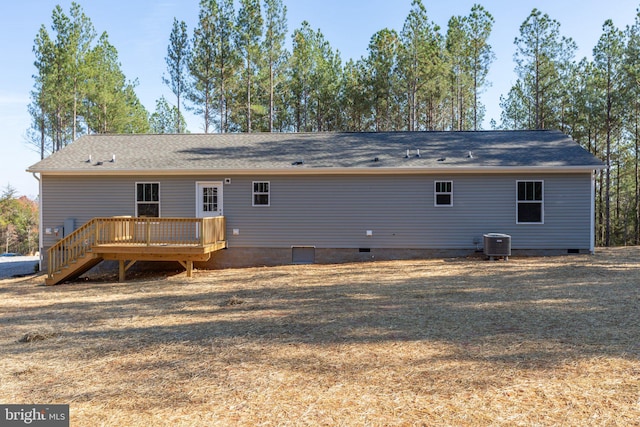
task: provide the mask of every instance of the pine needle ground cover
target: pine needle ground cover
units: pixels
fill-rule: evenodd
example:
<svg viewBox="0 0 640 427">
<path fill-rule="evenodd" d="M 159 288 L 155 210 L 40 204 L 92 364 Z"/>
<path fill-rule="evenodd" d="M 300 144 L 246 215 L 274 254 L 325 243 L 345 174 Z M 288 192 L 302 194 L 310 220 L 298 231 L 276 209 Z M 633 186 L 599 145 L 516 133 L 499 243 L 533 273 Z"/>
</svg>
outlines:
<svg viewBox="0 0 640 427">
<path fill-rule="evenodd" d="M 506 425 L 624 426 L 640 425 L 640 248 L 601 249 L 595 256 L 512 258 L 507 262 L 489 262 L 479 258 L 427 260 L 199 271 L 189 280 L 183 273 L 171 276 L 142 276 L 123 284 L 100 278 L 52 287 L 41 286 L 43 278 L 0 280 L 0 403 L 69 403 L 72 426 L 124 426 L 287 426 L 327 425 L 358 426 L 439 425 L 463 426 Z"/>
</svg>

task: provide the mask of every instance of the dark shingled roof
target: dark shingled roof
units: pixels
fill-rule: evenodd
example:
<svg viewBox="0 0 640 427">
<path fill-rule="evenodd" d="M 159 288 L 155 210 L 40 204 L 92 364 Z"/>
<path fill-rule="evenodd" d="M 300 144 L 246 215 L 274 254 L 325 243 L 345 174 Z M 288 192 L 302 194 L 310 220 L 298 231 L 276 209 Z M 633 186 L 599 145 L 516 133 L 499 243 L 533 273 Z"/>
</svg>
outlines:
<svg viewBox="0 0 640 427">
<path fill-rule="evenodd" d="M 604 168 L 604 164 L 563 133 L 556 131 L 479 131 L 475 132 L 396 132 L 374 133 L 278 133 L 135 135 L 94 135 L 84 136 L 58 152 L 30 167 L 30 172 L 57 173 L 160 172 L 186 173 L 200 171 L 298 170 L 311 172 L 315 169 L 334 171 L 341 169 L 370 170 L 374 168 L 401 170 L 494 170 L 504 168 L 579 169 L 584 170 Z"/>
</svg>

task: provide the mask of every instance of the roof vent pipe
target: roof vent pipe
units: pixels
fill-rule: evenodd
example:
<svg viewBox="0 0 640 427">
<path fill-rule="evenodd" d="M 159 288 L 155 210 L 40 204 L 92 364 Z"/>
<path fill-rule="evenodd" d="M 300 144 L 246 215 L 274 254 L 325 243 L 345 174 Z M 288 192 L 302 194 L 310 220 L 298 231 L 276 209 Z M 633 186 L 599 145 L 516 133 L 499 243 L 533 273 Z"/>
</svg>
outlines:
<svg viewBox="0 0 640 427">
<path fill-rule="evenodd" d="M 112 158 L 110 162 L 113 163 L 115 163 L 116 158 L 115 154 L 112 154 Z"/>
<path fill-rule="evenodd" d="M 86 163 L 90 163 L 92 162 L 92 158 L 91 153 L 88 157 L 88 160 L 86 160 Z"/>
<path fill-rule="evenodd" d="M 406 154 L 405 158 L 409 158 L 409 156 L 410 150 L 408 149 L 406 150 Z"/>
<path fill-rule="evenodd" d="M 419 158 L 421 157 L 420 152 L 420 151 L 418 148 L 417 151 L 416 157 Z"/>
<path fill-rule="evenodd" d="M 472 152 L 470 151 L 469 150 L 467 157 L 468 158 L 473 158 Z"/>
</svg>

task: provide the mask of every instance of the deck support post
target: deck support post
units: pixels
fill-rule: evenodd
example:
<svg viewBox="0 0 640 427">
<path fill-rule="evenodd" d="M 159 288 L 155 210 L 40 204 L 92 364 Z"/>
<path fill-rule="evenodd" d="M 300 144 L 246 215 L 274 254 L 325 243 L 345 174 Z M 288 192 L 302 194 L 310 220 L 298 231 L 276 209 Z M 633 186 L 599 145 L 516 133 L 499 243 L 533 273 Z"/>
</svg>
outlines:
<svg viewBox="0 0 640 427">
<path fill-rule="evenodd" d="M 186 270 L 186 276 L 190 278 L 192 277 L 193 265 L 193 260 L 188 260 L 184 261 L 178 261 Z"/>
<path fill-rule="evenodd" d="M 126 271 L 127 271 L 138 261 L 136 260 L 131 260 L 125 267 L 125 264 L 126 260 L 120 258 L 119 263 L 119 282 L 124 282 L 126 278 Z"/>
<path fill-rule="evenodd" d="M 193 265 L 193 261 L 191 260 L 187 260 L 186 263 L 186 273 L 187 277 L 191 278 L 192 276 Z"/>
</svg>

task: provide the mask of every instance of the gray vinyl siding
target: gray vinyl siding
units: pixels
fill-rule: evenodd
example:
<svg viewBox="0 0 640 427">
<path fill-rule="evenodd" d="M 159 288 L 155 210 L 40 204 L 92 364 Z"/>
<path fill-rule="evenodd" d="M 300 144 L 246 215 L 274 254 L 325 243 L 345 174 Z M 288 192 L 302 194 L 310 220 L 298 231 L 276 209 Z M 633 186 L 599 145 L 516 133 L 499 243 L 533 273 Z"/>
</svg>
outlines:
<svg viewBox="0 0 640 427">
<path fill-rule="evenodd" d="M 251 207 L 251 181 L 261 177 L 233 178 L 233 190 L 225 185 L 225 213 L 229 230 L 237 228 L 241 234 L 228 237 L 230 247 L 286 247 L 294 245 L 308 245 L 320 248 L 417 248 L 450 249 L 475 248 L 474 240 L 482 241 L 482 235 L 491 232 L 498 232 L 512 235 L 512 248 L 520 249 L 590 249 L 590 174 L 576 175 L 530 175 L 440 176 L 429 175 L 415 176 L 405 175 L 380 177 L 362 176 L 288 177 L 262 177 L 271 183 L 270 207 Z M 516 180 L 545 180 L 544 224 L 516 224 Z M 453 181 L 453 207 L 434 207 L 434 181 L 437 180 Z M 366 230 L 371 230 L 374 236 L 366 237 Z"/>
<path fill-rule="evenodd" d="M 62 227 L 65 219 L 74 218 L 77 228 L 95 217 L 126 216 L 134 216 L 136 212 L 135 182 L 160 182 L 160 217 L 195 217 L 195 180 L 191 177 L 127 177 L 71 177 L 49 176 L 44 175 L 42 179 L 42 200 L 43 220 L 42 229 Z M 43 234 L 43 244 L 46 249 L 58 240 L 55 235 Z"/>
<path fill-rule="evenodd" d="M 362 175 L 328 176 L 231 176 L 231 184 L 223 184 L 223 208 L 227 223 L 227 238 L 230 247 L 269 247 L 314 246 L 318 248 L 380 248 L 473 249 L 484 233 L 495 232 L 511 234 L 513 249 L 590 249 L 591 178 L 589 174 L 497 175 L 429 175 L 366 176 Z M 42 180 L 43 229 L 61 227 L 66 218 L 75 218 L 77 227 L 97 216 L 135 215 L 135 182 L 160 182 L 160 212 L 162 217 L 194 217 L 196 209 L 196 181 L 224 181 L 225 176 L 143 177 L 60 177 L 43 175 Z M 516 180 L 544 180 L 544 224 L 516 224 Z M 453 207 L 434 207 L 434 181 L 453 181 Z M 270 181 L 270 206 L 252 206 L 252 181 Z M 54 235 L 44 235 L 45 248 L 57 241 Z M 373 236 L 366 237 L 366 230 L 372 230 Z M 232 235 L 232 229 L 239 229 L 239 235 Z"/>
</svg>

